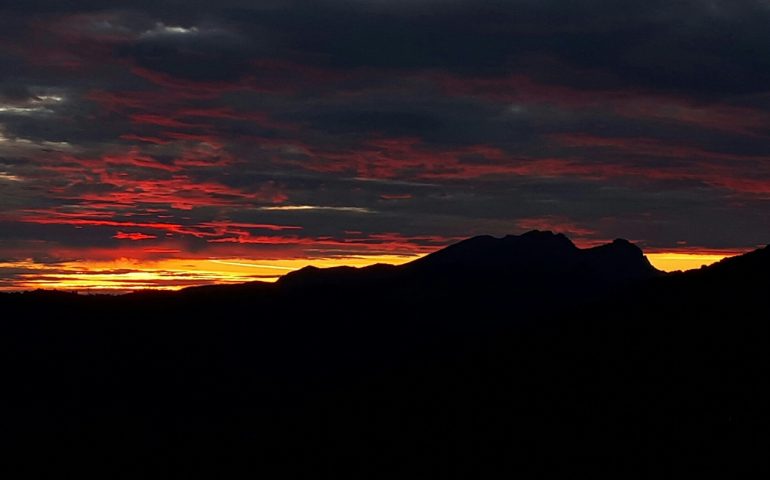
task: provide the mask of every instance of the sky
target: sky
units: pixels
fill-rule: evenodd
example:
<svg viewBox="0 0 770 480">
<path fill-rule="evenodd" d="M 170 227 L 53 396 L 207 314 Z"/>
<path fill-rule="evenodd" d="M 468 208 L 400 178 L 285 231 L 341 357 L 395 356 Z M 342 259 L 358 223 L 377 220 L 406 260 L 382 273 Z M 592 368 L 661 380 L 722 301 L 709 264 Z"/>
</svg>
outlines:
<svg viewBox="0 0 770 480">
<path fill-rule="evenodd" d="M 177 288 L 191 284 L 270 280 L 302 265 L 402 263 L 469 236 L 517 234 L 537 228 L 563 232 L 584 248 L 620 237 L 634 241 L 664 267 L 693 266 L 767 244 L 770 233 L 770 1 L 766 0 L 217 0 L 81 0 L 0 0 L 0 289 L 56 288 L 90 289 Z"/>
</svg>

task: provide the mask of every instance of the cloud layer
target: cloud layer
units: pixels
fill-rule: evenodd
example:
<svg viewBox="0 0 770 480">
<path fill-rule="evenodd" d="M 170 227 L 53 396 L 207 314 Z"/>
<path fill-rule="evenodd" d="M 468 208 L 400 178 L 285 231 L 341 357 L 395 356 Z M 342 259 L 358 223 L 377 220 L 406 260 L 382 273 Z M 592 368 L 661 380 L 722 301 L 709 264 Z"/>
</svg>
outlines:
<svg viewBox="0 0 770 480">
<path fill-rule="evenodd" d="M 608 1 L 454 0 L 176 1 L 131 2 L 30 0 L 0 3 L 0 265 L 4 285 L 31 272 L 11 265 L 112 260 L 153 261 L 188 258 L 305 260 L 423 254 L 458 238 L 480 233 L 507 234 L 535 227 L 565 231 L 586 245 L 623 235 L 651 250 L 742 250 L 766 243 L 770 237 L 770 2 L 762 0 Z"/>
</svg>

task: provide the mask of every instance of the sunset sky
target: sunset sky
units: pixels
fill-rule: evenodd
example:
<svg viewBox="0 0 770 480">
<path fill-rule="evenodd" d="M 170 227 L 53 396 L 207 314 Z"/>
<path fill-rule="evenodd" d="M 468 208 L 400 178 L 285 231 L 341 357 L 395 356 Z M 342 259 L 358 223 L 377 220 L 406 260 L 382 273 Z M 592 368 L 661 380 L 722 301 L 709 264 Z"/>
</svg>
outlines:
<svg viewBox="0 0 770 480">
<path fill-rule="evenodd" d="M 770 225 L 770 2 L 766 0 L 255 0 L 81 0 L 0 0 L 0 291 L 44 287 L 91 289 L 176 288 L 193 284 L 269 280 L 304 265 L 402 263 L 469 236 L 517 234 L 534 228 L 562 232 L 584 248 L 623 236 L 641 246 L 661 268 L 690 268 L 769 243 Z"/>
</svg>

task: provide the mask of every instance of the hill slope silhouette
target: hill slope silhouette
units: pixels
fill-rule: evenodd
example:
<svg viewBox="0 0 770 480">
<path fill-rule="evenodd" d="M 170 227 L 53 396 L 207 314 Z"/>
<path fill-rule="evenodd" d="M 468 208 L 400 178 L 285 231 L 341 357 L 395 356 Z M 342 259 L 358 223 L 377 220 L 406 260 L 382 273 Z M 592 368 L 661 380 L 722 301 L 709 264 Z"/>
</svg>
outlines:
<svg viewBox="0 0 770 480">
<path fill-rule="evenodd" d="M 617 240 L 610 244 L 583 250 L 576 247 L 566 236 L 548 231 L 532 231 L 519 236 L 511 235 L 499 239 L 489 236 L 479 236 L 460 242 L 399 267 L 380 265 L 358 269 L 343 267 L 324 269 L 309 267 L 286 275 L 278 283 L 285 285 L 303 284 L 334 285 L 350 280 L 360 281 L 396 278 L 400 281 L 413 277 L 421 281 L 429 277 L 434 282 L 444 275 L 457 283 L 487 282 L 500 280 L 513 281 L 525 281 L 527 277 L 546 278 L 552 281 L 563 277 L 600 282 L 611 282 L 648 278 L 661 274 L 647 260 L 640 249 L 624 240 Z"/>
<path fill-rule="evenodd" d="M 0 345 L 3 386 L 2 432 L 13 441 L 2 467 L 25 470 L 28 478 L 95 474 L 110 478 L 149 478 L 263 475 L 273 478 L 494 478 L 517 475 L 527 478 L 560 478 L 584 474 L 602 478 L 644 478 L 718 472 L 736 477 L 765 469 L 768 443 L 768 336 L 766 294 L 770 279 L 770 249 L 766 248 L 696 271 L 665 275 L 652 268 L 638 248 L 622 240 L 591 249 L 578 249 L 565 237 L 548 231 L 501 238 L 475 237 L 406 265 L 300 270 L 276 283 L 194 288 L 175 293 L 149 292 L 113 297 L 46 292 L 0 295 Z"/>
<path fill-rule="evenodd" d="M 563 304 L 597 297 L 631 283 L 663 275 L 650 264 L 639 248 L 624 240 L 589 249 L 578 249 L 566 236 L 546 231 L 532 231 L 519 236 L 510 235 L 502 238 L 479 236 L 455 244 L 402 266 L 377 265 L 359 269 L 344 267 L 321 269 L 309 267 L 290 273 L 279 280 L 277 287 L 284 292 L 337 297 L 349 295 L 343 302 L 365 303 L 383 301 L 417 309 L 427 308 L 432 316 L 445 316 L 440 313 L 451 305 L 451 310 L 497 310 L 514 301 L 516 312 L 522 313 L 531 309 L 558 308 Z"/>
</svg>

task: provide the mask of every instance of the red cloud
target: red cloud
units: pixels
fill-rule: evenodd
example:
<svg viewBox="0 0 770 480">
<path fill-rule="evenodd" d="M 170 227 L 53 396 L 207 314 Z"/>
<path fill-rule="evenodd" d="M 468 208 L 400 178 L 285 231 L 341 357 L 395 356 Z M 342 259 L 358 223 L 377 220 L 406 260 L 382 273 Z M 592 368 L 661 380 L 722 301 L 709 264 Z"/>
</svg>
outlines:
<svg viewBox="0 0 770 480">
<path fill-rule="evenodd" d="M 170 128 L 196 128 L 201 126 L 199 125 L 183 122 L 176 119 L 165 116 L 147 113 L 137 114 L 130 115 L 130 120 L 134 123 L 141 124 L 145 124 Z"/>
<path fill-rule="evenodd" d="M 423 179 L 446 179 L 476 177 L 490 174 L 510 172 L 511 162 L 508 156 L 499 148 L 487 145 L 476 145 L 451 149 L 442 149 L 425 145 L 418 138 L 381 138 L 368 141 L 357 148 L 343 151 L 323 151 L 306 146 L 312 160 L 302 165 L 312 170 L 327 172 L 350 172 L 360 177 L 389 179 L 405 176 Z M 464 161 L 472 157 L 475 161 Z"/>
<path fill-rule="evenodd" d="M 274 137 L 262 138 L 236 132 L 247 131 L 255 124 L 265 129 L 276 130 L 297 134 L 299 125 L 276 121 L 267 112 L 248 110 L 240 111 L 229 107 L 211 106 L 210 103 L 216 92 L 223 93 L 229 90 L 225 88 L 219 90 L 194 82 L 189 82 L 189 88 L 183 89 L 173 88 L 164 88 L 160 90 L 115 92 L 95 91 L 87 93 L 86 98 L 95 102 L 108 111 L 129 118 L 138 131 L 121 134 L 120 139 L 155 145 L 164 145 L 177 142 L 182 144 L 203 143 L 222 148 L 230 141 L 265 143 L 277 141 Z M 232 128 L 232 122 L 242 122 L 248 125 L 243 130 Z M 201 88 L 209 92 L 201 98 L 197 93 Z"/>
<path fill-rule="evenodd" d="M 25 210 L 19 216 L 2 218 L 2 220 L 49 225 L 68 225 L 78 227 L 110 227 L 151 229 L 181 235 L 188 235 L 200 238 L 214 238 L 232 235 L 250 235 L 249 230 L 265 230 L 277 232 L 289 230 L 301 230 L 300 226 L 234 222 L 224 221 L 212 221 L 186 225 L 179 223 L 157 222 L 137 222 L 133 221 L 108 219 L 113 217 L 115 213 L 108 211 L 81 211 L 76 213 L 64 212 L 53 210 Z M 124 233 L 120 230 L 114 238 L 137 240 L 136 236 L 141 234 Z"/>
<path fill-rule="evenodd" d="M 287 197 L 274 182 L 267 182 L 247 190 L 233 187 L 211 180 L 200 180 L 182 172 L 190 167 L 203 168 L 220 167 L 234 163 L 233 157 L 215 144 L 185 149 L 177 158 L 164 163 L 133 148 L 129 152 L 108 154 L 98 158 L 82 158 L 69 155 L 39 161 L 38 180 L 52 183 L 47 193 L 51 197 L 90 206 L 97 204 L 122 209 L 151 205 L 186 210 L 201 206 L 242 206 L 256 203 L 280 203 L 286 201 Z"/>
<path fill-rule="evenodd" d="M 770 191 L 770 156 L 732 154 L 712 151 L 680 143 L 672 144 L 649 138 L 629 138 L 601 137 L 584 134 L 558 134 L 550 136 L 552 145 L 563 148 L 559 157 L 532 157 L 509 154 L 492 145 L 476 145 L 449 149 L 426 145 L 416 138 L 381 138 L 368 141 L 352 149 L 340 151 L 331 151 L 304 146 L 309 159 L 300 164 L 304 167 L 316 171 L 341 173 L 369 178 L 392 179 L 405 178 L 432 181 L 475 178 L 493 175 L 506 175 L 548 177 L 572 176 L 596 180 L 625 177 L 624 178 L 698 181 L 718 187 L 751 194 L 767 195 Z M 662 163 L 662 159 L 671 159 L 670 163 Z"/>
<path fill-rule="evenodd" d="M 106 110 L 112 112 L 122 112 L 128 110 L 137 110 L 146 111 L 151 110 L 155 107 L 166 105 L 169 101 L 169 96 L 166 92 L 158 91 L 115 91 L 93 90 L 88 92 L 84 95 L 84 99 L 93 101 Z"/>
<path fill-rule="evenodd" d="M 569 235 L 572 241 L 581 247 L 587 247 L 605 243 L 606 239 L 596 236 L 600 233 L 595 230 L 579 224 L 563 216 L 544 216 L 519 219 L 516 223 L 517 227 L 522 230 L 546 230 Z"/>
<path fill-rule="evenodd" d="M 113 238 L 119 239 L 123 239 L 135 241 L 145 240 L 152 239 L 156 239 L 158 236 L 146 234 L 138 232 L 126 232 L 118 231 Z"/>
<path fill-rule="evenodd" d="M 157 145 L 164 145 L 170 143 L 170 140 L 162 139 L 157 137 L 136 135 L 137 134 L 122 134 L 119 138 L 130 141 L 135 141 L 149 143 Z"/>
<path fill-rule="evenodd" d="M 598 161 L 593 164 L 582 162 L 577 166 L 586 173 L 592 172 L 599 177 L 637 176 L 644 178 L 664 180 L 692 180 L 744 193 L 764 195 L 770 194 L 770 156 L 739 155 L 707 151 L 694 146 L 665 143 L 654 139 L 634 138 L 599 137 L 588 135 L 557 135 L 552 138 L 567 147 L 586 150 L 584 154 L 599 158 L 610 157 L 603 162 Z M 653 167 L 647 167 L 643 161 L 630 162 L 630 158 L 672 159 L 672 163 L 664 164 L 657 162 Z"/>
<path fill-rule="evenodd" d="M 176 90 L 179 93 L 192 98 L 217 98 L 223 93 L 229 91 L 241 90 L 249 87 L 247 82 L 243 81 L 235 83 L 223 82 L 206 82 L 192 81 L 175 77 L 167 74 L 147 69 L 142 67 L 135 66 L 131 68 L 131 72 L 140 77 L 156 85 Z"/>
<path fill-rule="evenodd" d="M 276 236 L 253 235 L 248 232 L 242 232 L 237 236 L 213 239 L 209 240 L 210 243 L 219 244 L 264 245 L 288 245 L 300 247 L 326 248 L 330 251 L 339 250 L 346 252 L 357 252 L 361 254 L 401 254 L 412 255 L 422 253 L 429 253 L 460 239 L 457 237 L 429 236 L 407 236 L 397 233 L 387 233 L 357 234 L 346 238 L 324 237 Z"/>
<path fill-rule="evenodd" d="M 7 220 L 46 225 L 67 225 L 79 227 L 85 226 L 98 227 L 103 226 L 129 228 L 145 228 L 170 231 L 174 232 L 178 232 L 183 228 L 180 224 L 157 222 L 139 222 L 108 220 L 101 220 L 93 217 L 98 216 L 99 212 L 90 215 L 81 213 L 76 214 L 51 211 L 45 211 L 37 210 L 35 211 L 26 211 L 25 214 L 15 218 L 8 218 Z M 105 217 L 111 215 L 109 212 L 104 212 Z"/>
<path fill-rule="evenodd" d="M 383 194 L 379 196 L 384 200 L 405 200 L 413 198 L 414 197 L 410 194 Z"/>
<path fill-rule="evenodd" d="M 462 77 L 445 74 L 435 74 L 430 77 L 446 94 L 457 96 L 471 96 L 512 103 L 514 107 L 524 108 L 542 105 L 555 105 L 564 109 L 601 108 L 607 112 L 634 119 L 645 119 L 672 124 L 683 124 L 709 129 L 753 136 L 763 135 L 770 123 L 770 115 L 760 109 L 715 103 L 707 104 L 681 97 L 628 89 L 581 89 L 553 83 L 548 84 L 540 83 L 525 75 L 520 74 L 503 77 Z"/>
</svg>

